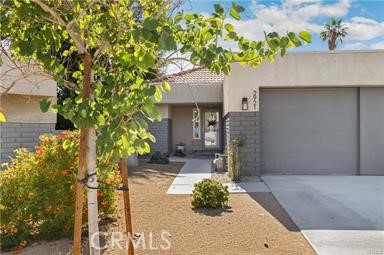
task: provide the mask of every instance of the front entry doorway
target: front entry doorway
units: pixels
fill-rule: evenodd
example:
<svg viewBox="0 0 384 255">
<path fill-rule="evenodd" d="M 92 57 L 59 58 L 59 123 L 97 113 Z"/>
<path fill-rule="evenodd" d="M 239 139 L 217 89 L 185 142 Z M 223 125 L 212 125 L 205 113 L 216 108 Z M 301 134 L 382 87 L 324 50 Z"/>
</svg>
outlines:
<svg viewBox="0 0 384 255">
<path fill-rule="evenodd" d="M 220 150 L 221 148 L 221 120 L 220 111 L 218 110 L 205 110 L 203 116 L 204 125 L 203 128 L 204 133 L 203 136 L 204 140 L 203 141 L 203 145 L 205 150 Z"/>
</svg>

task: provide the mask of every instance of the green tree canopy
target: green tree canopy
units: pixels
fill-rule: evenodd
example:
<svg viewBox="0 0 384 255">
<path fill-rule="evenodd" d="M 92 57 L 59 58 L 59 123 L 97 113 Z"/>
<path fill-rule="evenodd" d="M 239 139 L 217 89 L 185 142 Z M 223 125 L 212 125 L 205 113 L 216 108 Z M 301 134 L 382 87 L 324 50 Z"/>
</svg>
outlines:
<svg viewBox="0 0 384 255">
<path fill-rule="evenodd" d="M 15 0 L 2 2 L 1 39 L 10 42 L 10 50 L 13 59 L 20 61 L 32 60 L 55 79 L 59 84 L 77 92 L 79 96 L 74 100 L 69 98 L 59 107 L 54 106 L 58 112 L 74 123 L 78 128 L 93 127 L 99 131 L 98 145 L 100 153 L 112 153 L 114 160 L 134 152 L 145 153 L 150 149 L 145 139 L 155 140 L 153 136 L 147 132 L 147 125 L 145 119 L 156 120 L 162 118 L 153 101 L 161 101 L 163 91 L 169 91 L 170 87 L 166 82 L 156 86 L 147 77 L 159 67 L 175 61 L 172 57 L 176 51 L 186 56 L 193 65 L 207 67 L 213 72 L 229 74 L 232 61 L 257 67 L 264 59 L 272 60 L 279 51 L 283 56 L 287 48 L 311 41 L 310 35 L 306 32 L 302 32 L 298 35 L 290 32 L 283 36 L 273 32 L 266 35 L 264 41 L 251 41 L 237 34 L 232 25 L 225 22 L 225 18 L 229 15 L 238 20 L 244 8 L 234 3 L 227 12 L 219 5 L 215 5 L 215 11 L 208 18 L 200 14 L 179 12 L 175 14 L 167 12 L 172 6 L 172 1 L 154 1 L 150 0 L 132 1 L 127 0 L 111 1 L 97 1 L 93 0 L 75 1 L 53 0 L 48 1 L 32 0 Z M 91 98 L 83 100 L 82 94 L 85 64 L 79 55 L 90 55 L 92 72 Z M 219 40 L 232 41 L 238 45 L 239 51 L 234 52 L 219 45 Z M 163 57 L 159 59 L 159 52 L 166 52 Z"/>
</svg>

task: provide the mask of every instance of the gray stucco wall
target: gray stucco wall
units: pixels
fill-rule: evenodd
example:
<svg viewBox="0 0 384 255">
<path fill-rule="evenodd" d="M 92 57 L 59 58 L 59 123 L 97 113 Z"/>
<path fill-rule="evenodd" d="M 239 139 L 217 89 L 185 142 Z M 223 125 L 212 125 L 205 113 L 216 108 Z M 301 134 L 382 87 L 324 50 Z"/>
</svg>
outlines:
<svg viewBox="0 0 384 255">
<path fill-rule="evenodd" d="M 259 112 L 229 112 L 224 118 L 224 138 L 226 147 L 233 139 L 240 137 L 245 139 L 245 145 L 239 151 L 240 155 L 241 167 L 240 166 L 241 175 L 245 176 L 260 175 L 260 137 Z"/>
<path fill-rule="evenodd" d="M 39 135 L 47 133 L 55 133 L 59 132 L 55 130 L 55 124 L 51 123 L 17 123 L 8 122 L 4 123 L 0 123 L 0 162 L 2 163 L 10 161 L 10 157 L 14 156 L 13 150 L 20 148 L 26 148 L 31 151 L 33 151 L 35 146 L 39 143 Z"/>
<path fill-rule="evenodd" d="M 148 125 L 148 130 L 151 134 L 155 136 L 156 140 L 156 143 L 154 143 L 150 142 L 151 152 L 152 153 L 156 151 L 159 151 L 163 153 L 167 153 L 171 152 L 172 144 L 171 145 L 172 125 L 172 120 L 169 118 L 163 118 L 162 121 L 158 122 L 149 122 Z"/>
</svg>

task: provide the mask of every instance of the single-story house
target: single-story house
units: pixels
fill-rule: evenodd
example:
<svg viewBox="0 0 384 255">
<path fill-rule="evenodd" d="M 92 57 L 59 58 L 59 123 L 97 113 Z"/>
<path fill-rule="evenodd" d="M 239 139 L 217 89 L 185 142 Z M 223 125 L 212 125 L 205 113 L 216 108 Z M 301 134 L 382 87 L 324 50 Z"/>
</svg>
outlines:
<svg viewBox="0 0 384 255">
<path fill-rule="evenodd" d="M 283 58 L 279 58 L 273 63 L 264 63 L 256 69 L 233 64 L 230 76 L 213 74 L 202 67 L 170 75 L 159 79 L 168 81 L 171 85 L 171 92 L 164 95 L 162 102 L 157 105 L 163 117 L 162 122 L 149 122 L 149 129 L 158 141 L 151 145 L 151 152 L 175 153 L 176 145 L 182 143 L 187 154 L 211 155 L 215 152 L 222 152 L 228 143 L 237 138 L 244 138 L 245 144 L 240 150 L 242 175 L 278 174 L 355 175 L 384 175 L 384 50 L 370 51 L 298 52 L 289 53 Z M 41 133 L 53 133 L 57 115 L 50 113 L 41 113 L 38 102 L 43 98 L 56 99 L 56 83 L 41 76 L 32 77 L 20 80 L 5 96 L 0 90 L 0 106 L 6 110 L 7 123 L 0 123 L 0 162 L 8 161 L 14 148 L 25 147 L 32 149 Z M 2 77 L 5 71 L 9 77 L 8 81 L 1 80 L 3 88 L 19 74 L 16 69 L 10 72 L 4 68 L 5 64 L 1 68 Z"/>
<path fill-rule="evenodd" d="M 0 106 L 4 111 L 7 121 L 4 123 L 0 122 L 0 163 L 10 162 L 10 156 L 14 156 L 13 151 L 18 148 L 26 148 L 33 151 L 34 146 L 38 144 L 40 134 L 47 133 L 55 133 L 56 115 L 50 111 L 46 113 L 42 113 L 39 105 L 41 99 L 49 99 L 56 103 L 57 87 L 56 82 L 48 78 L 44 75 L 37 73 L 24 78 L 22 73 L 7 57 L 3 56 L 2 59 L 3 63 L 0 67 Z"/>
<path fill-rule="evenodd" d="M 174 153 L 177 144 L 182 143 L 187 154 L 211 153 L 223 150 L 229 142 L 236 138 L 244 138 L 245 144 L 240 150 L 242 175 L 279 174 L 352 175 L 384 175 L 384 50 L 372 51 L 298 52 L 289 53 L 283 58 L 279 58 L 273 63 L 264 63 L 256 69 L 233 64 L 231 74 L 227 76 L 212 74 L 205 69 L 199 68 L 170 75 L 162 78 L 171 84 L 171 91 L 158 106 L 164 119 L 160 122 L 150 123 L 150 130 L 158 140 L 152 146 L 152 151 Z"/>
</svg>

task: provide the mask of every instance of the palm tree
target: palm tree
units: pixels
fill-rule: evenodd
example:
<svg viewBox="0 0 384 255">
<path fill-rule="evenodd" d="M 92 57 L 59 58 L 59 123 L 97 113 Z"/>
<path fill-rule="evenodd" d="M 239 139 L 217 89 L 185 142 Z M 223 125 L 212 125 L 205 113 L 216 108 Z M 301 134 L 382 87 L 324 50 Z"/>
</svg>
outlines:
<svg viewBox="0 0 384 255">
<path fill-rule="evenodd" d="M 324 25 L 324 31 L 323 31 L 319 34 L 323 41 L 329 40 L 328 41 L 328 46 L 329 50 L 335 50 L 337 46 L 337 42 L 338 40 L 342 43 L 344 37 L 348 34 L 346 30 L 349 29 L 343 24 L 341 19 L 338 20 L 334 18 L 331 19 L 330 23 Z"/>
</svg>

